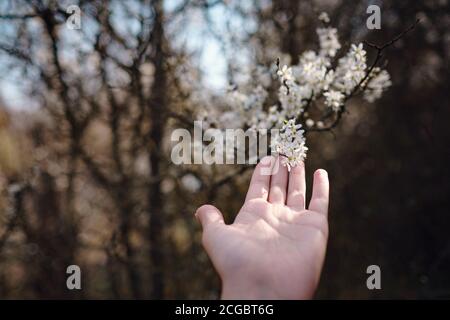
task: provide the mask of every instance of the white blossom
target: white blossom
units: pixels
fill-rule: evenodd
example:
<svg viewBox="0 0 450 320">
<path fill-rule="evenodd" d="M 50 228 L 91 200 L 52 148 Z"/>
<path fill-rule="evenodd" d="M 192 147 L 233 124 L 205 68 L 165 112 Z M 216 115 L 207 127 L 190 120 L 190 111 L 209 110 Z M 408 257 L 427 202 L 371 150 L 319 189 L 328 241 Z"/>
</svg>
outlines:
<svg viewBox="0 0 450 320">
<path fill-rule="evenodd" d="M 332 82 L 333 78 L 333 73 L 328 74 L 327 69 L 330 65 L 330 60 L 326 57 L 317 55 L 314 51 L 307 51 L 301 55 L 299 60 L 299 64 L 295 67 L 294 72 L 296 76 L 297 81 L 305 87 L 304 91 L 308 93 L 308 97 L 314 92 L 318 93 L 326 87 Z"/>
<path fill-rule="evenodd" d="M 331 91 L 328 91 L 323 94 L 326 99 L 325 100 L 325 104 L 330 107 L 332 108 L 332 110 L 336 112 L 340 110 L 342 104 L 345 97 L 340 91 L 333 90 L 329 90 Z"/>
<path fill-rule="evenodd" d="M 337 29 L 335 28 L 328 27 L 326 28 L 318 28 L 316 31 L 319 37 L 320 49 L 320 54 L 323 55 L 333 57 L 335 56 L 337 52 L 341 47 L 341 46 L 338 40 Z"/>
<path fill-rule="evenodd" d="M 319 20 L 325 23 L 329 23 L 330 21 L 330 19 L 327 13 L 325 12 L 321 12 L 319 16 L 318 17 Z"/>
<path fill-rule="evenodd" d="M 279 111 L 277 106 L 275 105 L 270 107 L 268 111 L 266 121 L 267 119 L 266 126 L 262 128 L 264 128 L 269 129 L 273 127 L 280 127 L 282 123 L 285 118 L 285 114 L 284 110 Z"/>
<path fill-rule="evenodd" d="M 181 182 L 184 188 L 189 191 L 192 192 L 196 192 L 200 189 L 201 185 L 201 181 L 196 177 L 192 174 L 188 173 L 181 178 Z"/>
<path fill-rule="evenodd" d="M 289 90 L 284 86 L 280 87 L 278 97 L 282 107 L 282 109 L 286 116 L 290 118 L 298 116 L 303 110 L 303 105 L 305 101 L 304 100 L 308 98 L 311 93 L 306 86 L 300 86 L 292 82 L 289 86 Z"/>
<path fill-rule="evenodd" d="M 343 57 L 338 61 L 338 65 L 335 72 L 335 76 L 333 86 L 337 89 L 349 95 L 355 87 L 360 83 L 365 76 L 367 67 L 366 62 L 366 52 L 363 48 L 362 42 L 358 45 L 352 44 L 349 52 Z"/>
<path fill-rule="evenodd" d="M 261 86 L 257 86 L 251 93 L 247 94 L 242 93 L 237 90 L 231 91 L 227 96 L 227 104 L 230 108 L 230 111 L 225 111 L 226 117 L 220 116 L 219 120 L 218 127 L 223 128 L 236 128 L 241 127 L 244 123 L 251 127 L 258 127 L 258 123 L 261 119 L 263 111 L 263 106 L 268 94 L 266 90 Z"/>
<path fill-rule="evenodd" d="M 361 61 L 366 59 L 366 52 L 363 48 L 363 44 L 361 43 L 357 44 L 359 45 L 352 44 L 351 46 L 351 50 L 352 54 L 354 54 L 357 60 Z"/>
<path fill-rule="evenodd" d="M 309 118 L 305 121 L 305 123 L 307 127 L 311 127 L 314 126 L 314 120 L 313 120 Z"/>
<path fill-rule="evenodd" d="M 305 144 L 305 139 L 303 135 L 304 131 L 301 129 L 301 125 L 295 123 L 295 119 L 290 119 L 284 123 L 278 136 L 275 137 L 272 142 L 272 150 L 281 157 L 281 163 L 287 166 L 289 171 L 293 167 L 297 166 L 301 162 L 306 158 L 306 152 L 308 149 Z"/>
<path fill-rule="evenodd" d="M 387 88 L 392 85 L 390 78 L 390 76 L 388 72 L 384 70 L 380 71 L 379 68 L 374 68 L 375 73 L 379 73 L 370 79 L 364 91 L 364 98 L 369 102 L 373 102 L 381 97 L 383 91 Z"/>
<path fill-rule="evenodd" d="M 285 81 L 289 82 L 294 80 L 292 73 L 292 68 L 287 66 L 288 65 L 283 65 L 283 67 L 277 71 L 277 75 L 279 76 L 281 82 L 285 82 Z"/>
</svg>

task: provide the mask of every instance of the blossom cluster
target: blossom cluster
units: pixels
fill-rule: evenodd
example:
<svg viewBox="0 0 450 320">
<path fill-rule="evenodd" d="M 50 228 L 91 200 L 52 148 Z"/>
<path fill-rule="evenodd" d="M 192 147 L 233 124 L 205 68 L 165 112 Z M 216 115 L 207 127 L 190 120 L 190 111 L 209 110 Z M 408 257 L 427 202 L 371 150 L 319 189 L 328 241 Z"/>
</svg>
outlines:
<svg viewBox="0 0 450 320">
<path fill-rule="evenodd" d="M 277 154 L 281 156 L 281 163 L 287 166 L 289 171 L 293 167 L 297 166 L 300 162 L 304 160 L 306 156 L 306 152 L 308 149 L 305 144 L 304 134 L 304 130 L 302 130 L 300 124 L 296 124 L 294 118 L 289 120 L 284 122 L 284 123 L 279 134 L 272 139 L 272 148 Z"/>
<path fill-rule="evenodd" d="M 373 102 L 382 96 L 383 91 L 391 85 L 390 77 L 387 71 L 367 66 L 367 55 L 362 43 L 350 45 L 348 52 L 338 56 L 341 45 L 339 41 L 337 29 L 329 26 L 329 17 L 323 12 L 319 17 L 325 26 L 316 29 L 319 42 L 318 51 L 308 50 L 300 54 L 297 65 L 281 65 L 278 59 L 274 70 L 273 66 L 264 71 L 258 70 L 260 76 L 264 73 L 265 80 L 260 82 L 255 86 L 230 90 L 226 98 L 227 111 L 221 113 L 216 119 L 216 127 L 226 128 L 247 127 L 258 129 L 281 129 L 282 133 L 272 144 L 272 151 L 285 156 L 288 168 L 293 167 L 306 158 L 306 149 L 302 126 L 310 130 L 316 129 L 321 130 L 326 129 L 326 120 L 330 121 L 344 110 L 345 103 L 359 90 L 363 92 L 363 98 L 369 102 Z M 269 92 L 273 86 L 266 76 L 272 72 L 272 79 L 279 82 L 276 104 L 269 97 Z M 323 114 L 317 119 L 312 119 L 311 105 L 319 109 L 315 113 Z"/>
</svg>

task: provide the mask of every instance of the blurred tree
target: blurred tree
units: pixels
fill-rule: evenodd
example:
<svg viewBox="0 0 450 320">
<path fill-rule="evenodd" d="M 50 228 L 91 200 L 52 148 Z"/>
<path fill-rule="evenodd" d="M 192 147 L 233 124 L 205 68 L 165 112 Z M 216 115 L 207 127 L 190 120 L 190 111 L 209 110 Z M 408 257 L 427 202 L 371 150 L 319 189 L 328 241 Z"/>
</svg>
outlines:
<svg viewBox="0 0 450 320">
<path fill-rule="evenodd" d="M 0 68 L 3 79 L 18 75 L 20 89 L 40 108 L 27 114 L 0 109 L 0 297 L 63 298 L 189 298 L 217 297 L 218 279 L 199 244 L 198 227 L 191 215 L 198 204 L 214 201 L 232 219 L 244 196 L 250 166 L 174 166 L 170 160 L 170 131 L 180 126 L 192 130 L 193 120 L 205 108 L 221 113 L 224 102 L 220 93 L 206 88 L 196 53 L 181 41 L 179 35 L 187 33 L 187 44 L 199 40 L 189 34 L 186 23 L 193 18 L 196 28 L 204 28 L 220 45 L 227 64 L 227 81 L 237 84 L 260 65 L 269 66 L 279 56 L 284 63 L 297 61 L 300 53 L 313 47 L 318 13 L 326 10 L 344 40 L 384 43 L 408 27 L 418 17 L 421 21 L 416 30 L 390 48 L 386 55 L 394 86 L 374 108 L 359 100 L 350 105 L 340 126 L 327 135 L 308 134 L 308 168 L 324 167 L 329 171 L 332 185 L 330 246 L 319 298 L 384 298 L 449 297 L 450 285 L 446 271 L 450 264 L 449 221 L 446 217 L 450 205 L 448 195 L 449 163 L 448 96 L 449 19 L 446 1 L 427 1 L 411 4 L 382 1 L 382 30 L 369 32 L 365 27 L 367 1 L 221 1 L 205 0 L 183 1 L 144 0 L 77 1 L 82 13 L 81 30 L 67 29 L 67 2 L 53 0 L 3 1 L 0 7 Z M 84 289 L 80 292 L 69 292 L 65 286 L 65 269 L 72 263 L 82 267 Z M 382 271 L 382 292 L 370 292 L 365 288 L 366 266 L 379 263 Z M 251 74 L 255 84 L 261 79 Z M 371 60 L 377 53 L 369 50 Z"/>
</svg>

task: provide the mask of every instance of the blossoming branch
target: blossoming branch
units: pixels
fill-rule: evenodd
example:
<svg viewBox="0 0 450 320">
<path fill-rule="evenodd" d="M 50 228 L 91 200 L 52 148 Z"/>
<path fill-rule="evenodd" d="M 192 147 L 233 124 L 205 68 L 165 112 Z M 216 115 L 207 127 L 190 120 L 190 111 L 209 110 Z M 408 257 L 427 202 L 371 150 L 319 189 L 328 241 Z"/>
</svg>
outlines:
<svg viewBox="0 0 450 320">
<path fill-rule="evenodd" d="M 385 90 L 392 84 L 389 73 L 378 66 L 382 51 L 412 29 L 414 25 L 392 40 L 381 47 L 369 44 L 368 46 L 377 49 L 377 55 L 375 60 L 369 67 L 367 61 L 367 53 L 364 47 L 363 43 L 351 44 L 349 50 L 341 58 L 336 59 L 341 47 L 338 36 L 338 30 L 329 25 L 330 19 L 326 13 L 321 13 L 319 17 L 324 26 L 316 29 L 319 44 L 318 51 L 308 50 L 300 55 L 298 64 L 292 65 L 285 64 L 281 66 L 280 59 L 276 61 L 275 70 L 268 68 L 257 70 L 262 80 L 261 75 L 274 74 L 279 81 L 276 103 L 269 104 L 271 81 L 262 81 L 257 86 L 244 91 L 236 89 L 229 91 L 226 98 L 229 109 L 214 120 L 214 114 L 204 114 L 204 119 L 211 125 L 217 128 L 227 128 L 227 126 L 266 129 L 279 128 L 281 133 L 273 139 L 271 146 L 273 153 L 283 156 L 283 162 L 289 169 L 305 159 L 307 150 L 304 132 L 309 131 L 325 131 L 330 130 L 336 126 L 345 110 L 346 103 L 357 94 L 362 93 L 363 98 L 371 103 L 380 98 Z"/>
</svg>

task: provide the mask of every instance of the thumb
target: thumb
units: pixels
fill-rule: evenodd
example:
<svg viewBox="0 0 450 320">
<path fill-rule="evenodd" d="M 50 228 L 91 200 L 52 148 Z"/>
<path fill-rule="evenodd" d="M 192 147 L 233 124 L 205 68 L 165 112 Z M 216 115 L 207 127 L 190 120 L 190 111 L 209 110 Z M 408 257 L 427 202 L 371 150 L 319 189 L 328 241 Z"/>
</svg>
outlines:
<svg viewBox="0 0 450 320">
<path fill-rule="evenodd" d="M 224 221 L 222 213 L 215 207 L 211 205 L 204 205 L 197 209 L 195 215 L 199 220 L 201 224 L 203 229 L 205 229 L 209 226 L 215 224 L 224 224 Z"/>
</svg>

